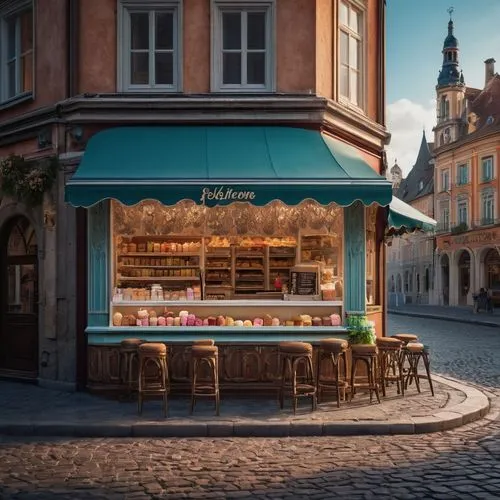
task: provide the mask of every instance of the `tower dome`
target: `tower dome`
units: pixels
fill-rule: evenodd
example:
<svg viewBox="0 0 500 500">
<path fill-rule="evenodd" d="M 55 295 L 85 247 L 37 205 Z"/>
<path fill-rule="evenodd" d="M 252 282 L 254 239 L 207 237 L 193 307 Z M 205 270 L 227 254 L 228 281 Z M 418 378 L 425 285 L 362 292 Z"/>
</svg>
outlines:
<svg viewBox="0 0 500 500">
<path fill-rule="evenodd" d="M 448 33 L 444 41 L 442 52 L 443 56 L 442 66 L 438 78 L 438 87 L 444 87 L 457 85 L 461 86 L 465 85 L 464 79 L 459 67 L 459 54 L 458 41 L 454 34 L 454 24 L 451 15 L 454 9 L 450 8 L 448 11 L 450 14 L 450 19 L 448 23 Z"/>
</svg>

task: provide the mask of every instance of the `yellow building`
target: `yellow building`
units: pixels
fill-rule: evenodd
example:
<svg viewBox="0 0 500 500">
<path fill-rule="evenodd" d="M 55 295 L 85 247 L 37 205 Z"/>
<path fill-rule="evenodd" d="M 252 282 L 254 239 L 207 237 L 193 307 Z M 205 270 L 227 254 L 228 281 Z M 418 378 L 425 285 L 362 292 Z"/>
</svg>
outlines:
<svg viewBox="0 0 500 500">
<path fill-rule="evenodd" d="M 473 294 L 483 287 L 489 288 L 500 295 L 500 247 L 499 206 L 500 176 L 498 170 L 500 155 L 500 76 L 494 70 L 495 59 L 485 60 L 485 80 L 483 89 L 468 88 L 465 84 L 463 74 L 459 71 L 458 42 L 453 33 L 453 21 L 450 20 L 443 50 L 443 63 L 436 88 L 437 96 L 437 122 L 434 130 L 435 134 L 434 213 L 438 222 L 436 238 L 436 256 L 435 303 L 447 305 L 472 305 Z"/>
</svg>

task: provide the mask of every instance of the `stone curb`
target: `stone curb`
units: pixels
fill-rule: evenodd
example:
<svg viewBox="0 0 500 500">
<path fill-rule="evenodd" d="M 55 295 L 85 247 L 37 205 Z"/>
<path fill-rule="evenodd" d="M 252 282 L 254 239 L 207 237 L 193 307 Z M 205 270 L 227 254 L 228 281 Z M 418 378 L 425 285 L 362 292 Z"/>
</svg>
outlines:
<svg viewBox="0 0 500 500">
<path fill-rule="evenodd" d="M 488 321 L 469 319 L 461 317 L 444 316 L 435 314 L 402 311 L 391 309 L 387 310 L 388 314 L 400 315 L 414 317 L 433 319 L 454 322 L 473 324 L 480 326 L 493 327 L 500 327 L 500 324 Z"/>
<path fill-rule="evenodd" d="M 433 375 L 433 379 L 437 382 L 463 392 L 466 396 L 464 402 L 443 409 L 431 415 L 400 420 L 382 421 L 336 421 L 328 422 L 298 421 L 271 422 L 253 421 L 235 422 L 227 420 L 200 422 L 167 421 L 138 422 L 131 424 L 117 422 L 101 424 L 97 422 L 12 422 L 0 423 L 0 435 L 24 436 L 97 437 L 175 437 L 179 438 L 196 437 L 280 437 L 307 436 L 337 436 L 415 434 L 436 432 L 453 429 L 485 417 L 490 409 L 490 402 L 486 394 L 476 388 L 451 378 Z"/>
</svg>

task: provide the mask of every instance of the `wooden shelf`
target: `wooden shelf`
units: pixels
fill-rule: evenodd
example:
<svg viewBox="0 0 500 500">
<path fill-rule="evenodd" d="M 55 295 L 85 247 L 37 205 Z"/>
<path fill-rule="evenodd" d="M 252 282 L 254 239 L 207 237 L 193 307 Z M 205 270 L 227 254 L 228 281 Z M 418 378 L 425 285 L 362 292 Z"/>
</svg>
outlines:
<svg viewBox="0 0 500 500">
<path fill-rule="evenodd" d="M 147 282 L 168 281 L 199 281 L 200 277 L 196 276 L 192 277 L 127 277 L 121 276 L 116 278 L 118 282 Z"/>
<path fill-rule="evenodd" d="M 199 265 L 194 265 L 174 266 L 176 265 L 168 266 L 162 266 L 140 265 L 131 265 L 119 264 L 119 267 L 128 268 L 135 268 L 156 269 L 186 269 L 199 268 Z"/>
<path fill-rule="evenodd" d="M 160 257 L 200 257 L 202 253 L 198 252 L 169 252 L 165 253 L 157 252 L 129 252 L 125 253 L 118 253 L 117 256 L 118 258 L 127 257 L 153 257 L 151 258 Z"/>
</svg>

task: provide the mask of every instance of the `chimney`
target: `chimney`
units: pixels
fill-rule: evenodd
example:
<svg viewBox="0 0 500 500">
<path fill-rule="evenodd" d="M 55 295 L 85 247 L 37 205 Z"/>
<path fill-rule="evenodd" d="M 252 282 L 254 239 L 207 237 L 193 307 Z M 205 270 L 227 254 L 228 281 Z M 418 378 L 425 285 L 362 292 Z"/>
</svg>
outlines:
<svg viewBox="0 0 500 500">
<path fill-rule="evenodd" d="M 484 61 L 485 65 L 485 86 L 488 84 L 489 80 L 493 77 L 495 72 L 494 69 L 494 63 L 496 62 L 494 58 L 490 58 Z"/>
</svg>

